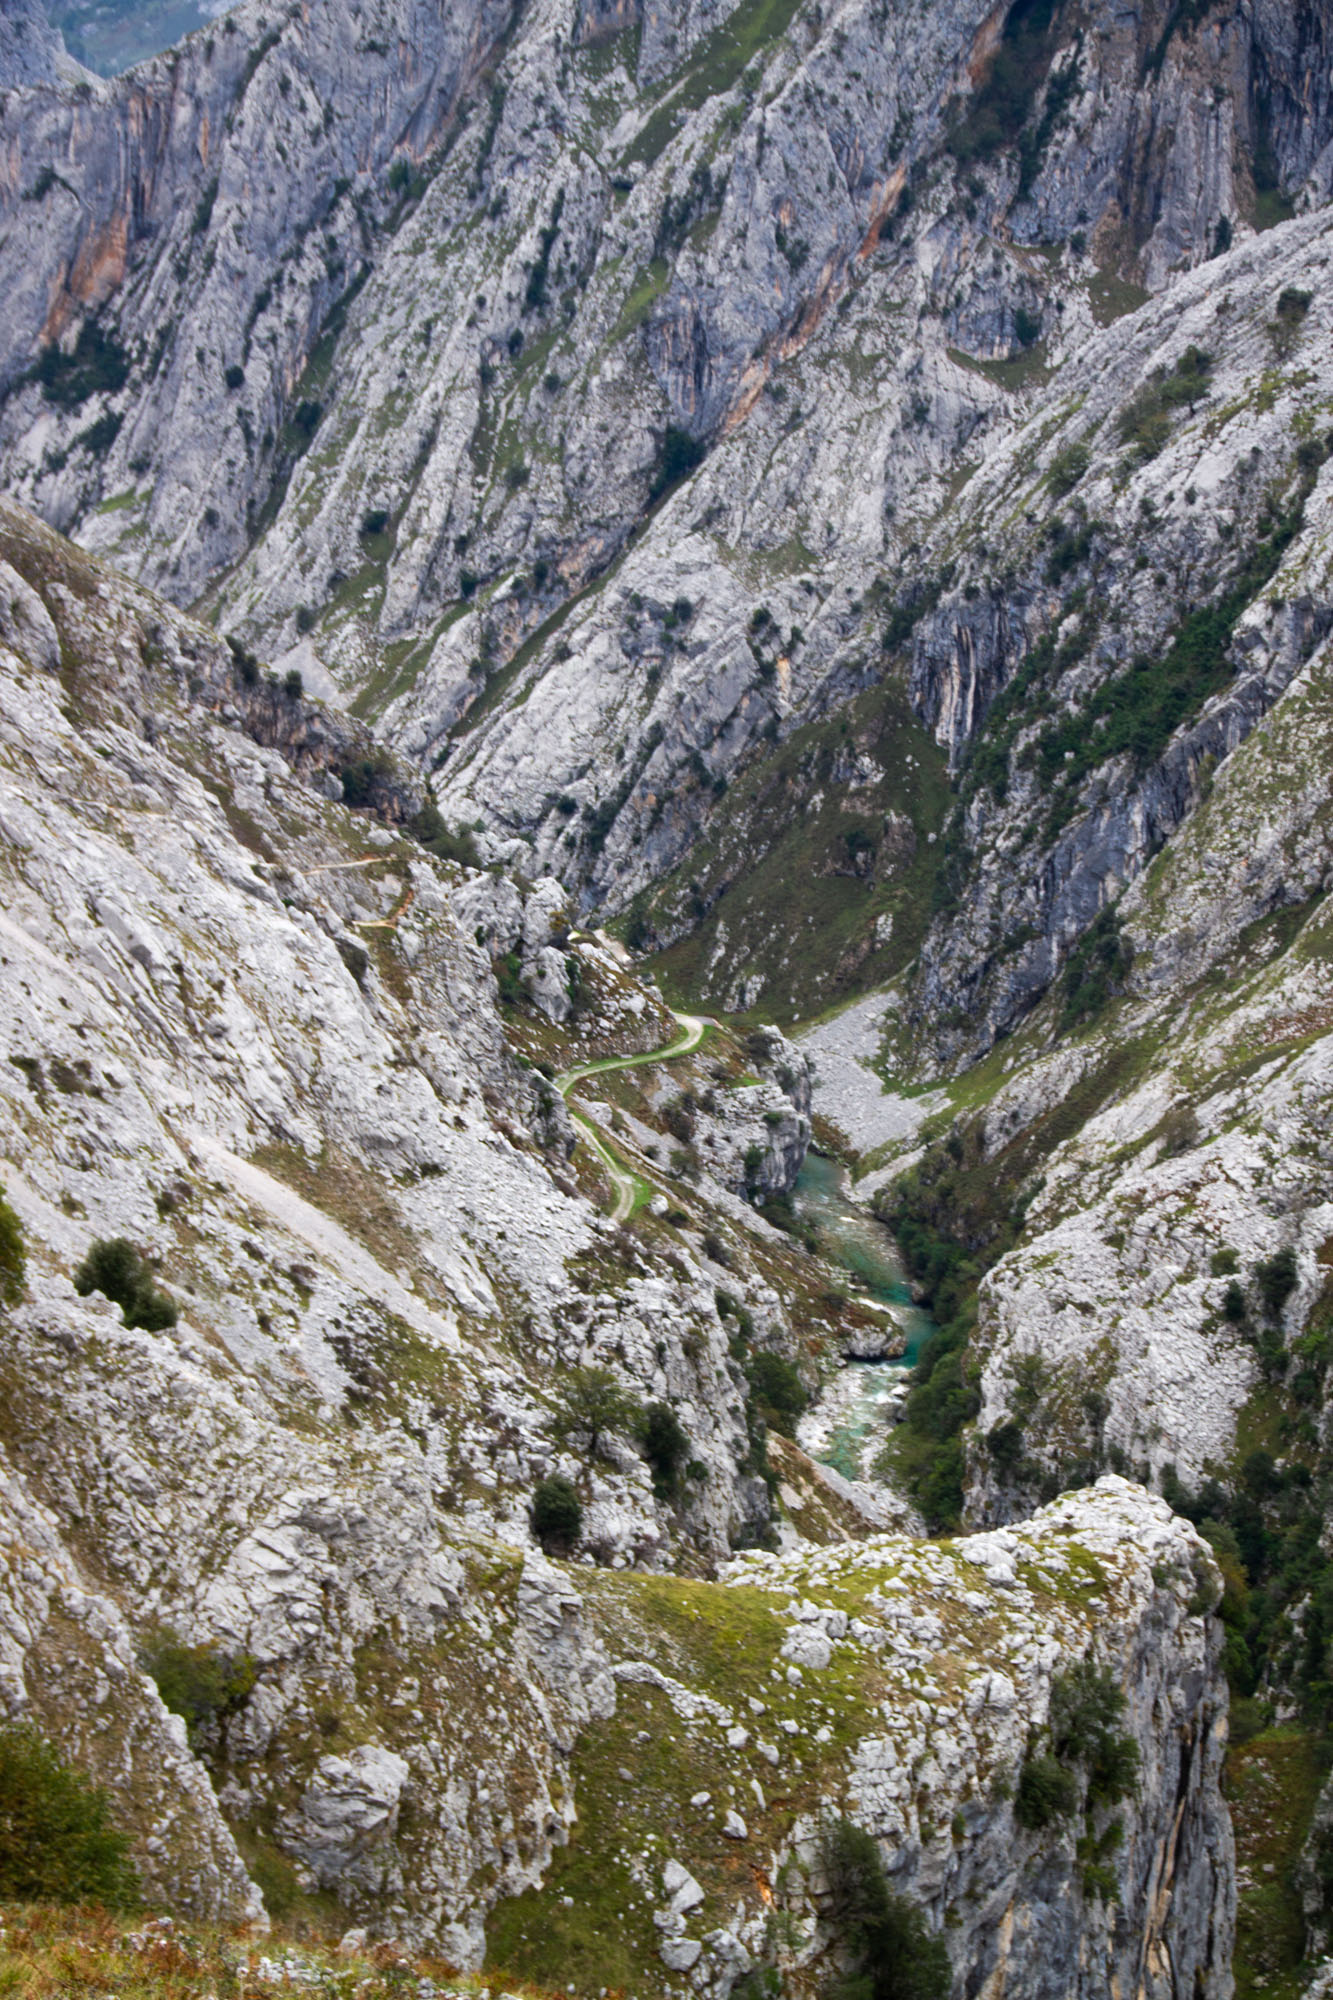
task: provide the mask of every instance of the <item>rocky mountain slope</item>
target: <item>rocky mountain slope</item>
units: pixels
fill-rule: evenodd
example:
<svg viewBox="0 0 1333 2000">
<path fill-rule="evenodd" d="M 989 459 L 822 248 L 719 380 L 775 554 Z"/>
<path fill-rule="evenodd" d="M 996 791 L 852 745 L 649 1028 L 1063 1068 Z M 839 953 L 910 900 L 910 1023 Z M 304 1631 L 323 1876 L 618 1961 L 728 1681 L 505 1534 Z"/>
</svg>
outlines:
<svg viewBox="0 0 1333 2000">
<path fill-rule="evenodd" d="M 1065 7 L 793 10 L 756 4 L 728 13 L 355 14 L 327 7 L 313 24 L 251 8 L 92 95 L 40 89 L 11 98 L 12 164 L 0 249 L 15 278 L 0 330 L 0 447 L 11 491 L 180 601 L 206 591 L 213 616 L 326 692 L 336 685 L 413 757 L 436 768 L 447 812 L 526 839 L 584 909 L 626 910 L 639 941 L 677 944 L 681 975 L 716 1002 L 802 1013 L 914 963 L 922 1019 L 966 1012 L 983 1038 L 1022 1014 L 1094 912 L 1139 868 L 1193 800 L 1168 738 L 1230 680 L 1237 627 L 1285 559 L 1299 594 L 1306 506 L 1317 434 L 1329 27 L 1322 8 L 1133 8 L 1089 27 Z M 940 747 L 956 774 L 998 695 L 1007 749 L 1037 706 L 1109 719 L 1134 658 L 1165 649 L 1177 689 L 1137 733 L 1132 784 L 1118 726 L 1066 778 L 1058 815 L 971 798 L 949 832 Z M 1198 736 L 1185 762 L 1234 746 L 1312 633 L 1272 634 L 1286 667 L 1251 658 L 1242 697 Z M 785 950 L 788 884 L 814 873 L 812 953 Z M 1017 839 L 1044 889 L 1018 909 L 1002 878 Z M 1038 747 L 1041 800 L 1064 753 L 1052 728 Z M 1217 609 L 1202 666 L 1187 618 Z M 1089 589 L 1111 600 L 1096 624 L 1079 611 Z M 1103 792 L 1138 833 L 1108 827 Z M 346 87 L 368 61 L 376 90 Z"/>
<path fill-rule="evenodd" d="M 1023 1528 L 939 1548 L 873 1530 L 855 1492 L 776 1439 L 792 1553 L 738 1559 L 707 1581 L 731 1541 L 770 1531 L 757 1353 L 790 1354 L 811 1371 L 838 1324 L 829 1278 L 712 1173 L 713 1138 L 744 1114 L 700 1107 L 693 1160 L 656 1161 L 651 1090 L 607 1122 L 651 1195 L 630 1229 L 598 1217 L 598 1161 L 572 1134 L 533 1052 L 570 1036 L 590 1057 L 665 1040 L 656 1002 L 593 939 L 563 936 L 582 997 L 572 1028 L 544 1012 L 541 953 L 489 951 L 482 909 L 552 910 L 544 889 L 435 858 L 381 761 L 382 818 L 330 800 L 356 777 L 358 744 L 312 749 L 351 726 L 262 681 L 237 652 L 4 506 L 3 687 L 5 1261 L 5 1700 L 108 1786 L 150 1896 L 206 1916 L 299 1910 L 544 1979 L 620 1962 L 643 1990 L 727 1990 L 753 1963 L 821 1967 L 840 1934 L 820 1876 L 820 1822 L 840 1806 L 897 1846 L 899 1875 L 966 1966 L 986 1962 L 1018 1990 L 1051 1991 L 1054 1922 L 1067 1973 L 1091 1994 L 1136 1965 L 1156 1993 L 1167 1962 L 1224 1982 L 1234 1894 L 1217 1768 L 1226 1726 L 1207 1546 L 1160 1502 L 1114 1479 Z M 1122 1782 L 1070 1738 L 1067 1806 L 1015 1838 L 1012 1799 L 1057 1693 L 1090 1657 L 1118 1695 Z M 556 1473 L 579 1489 L 584 1573 L 550 1563 L 528 1526 L 534 1487 Z M 774 1035 L 745 1052 L 778 1082 L 736 1083 L 739 1103 L 807 1089 L 796 1053 Z M 617 1392 L 600 1441 L 569 1415 L 594 1363 Z M 633 1412 L 670 1407 L 680 1436 L 665 1458 Z M 725 1037 L 707 1047 L 717 1097 L 729 1094 Z M 527 998 L 501 998 L 527 962 Z"/>
<path fill-rule="evenodd" d="M 885 4 L 327 6 L 309 13 L 248 4 L 109 85 L 8 57 L 0 228 L 0 461 L 7 490 L 131 583 L 6 504 L 0 522 L 5 699 L 5 1179 L 28 1269 L 5 1329 L 7 1508 L 36 1561 L 9 1597 L 8 1695 L 123 1795 L 153 1893 L 236 1915 L 262 1893 L 325 1922 L 357 1919 L 539 1983 L 811 1990 L 850 1949 L 824 1869 L 830 1809 L 871 1829 L 972 1992 L 1227 1992 L 1233 1881 L 1217 1778 L 1222 1658 L 1242 1723 L 1235 1773 L 1274 1778 L 1328 1726 L 1329 1026 L 1330 31 L 1326 4 Z M 787 1202 L 814 1113 L 872 1189 L 937 1317 L 874 1493 L 824 1474 L 777 1432 L 840 1353 L 883 1345 L 882 1325 L 801 1247 Z M 1032 1788 L 1087 1650 L 1122 1690 L 1142 1780 L 1113 1799 L 1078 1755 L 1043 1780 L 1067 1805 L 1032 1825 Z M 1327 1801 L 1296 1877 L 1282 1860 L 1281 1951 L 1243 1812 L 1240 1979 L 1286 1977 L 1327 1918 Z M 75 1277 L 93 1245 L 124 1237 L 180 1308 L 172 1324 L 135 1326 Z M 185 1654 L 226 1686 L 183 1740 L 157 1689 Z M 664 999 L 747 1018 L 658 1063 L 679 1029 Z M 541 1554 L 530 1513 L 539 1487 L 566 1512 L 573 1571 Z M 808 1042 L 817 1076 L 777 1029 L 871 994 Z M 929 1748 L 874 1731 L 929 1701 Z M 121 1689 L 108 1730 L 82 1722 L 90 1684 Z M 981 1657 L 1018 1706 L 976 1693 Z M 978 1530 L 938 1551 L 905 1531 Z"/>
</svg>

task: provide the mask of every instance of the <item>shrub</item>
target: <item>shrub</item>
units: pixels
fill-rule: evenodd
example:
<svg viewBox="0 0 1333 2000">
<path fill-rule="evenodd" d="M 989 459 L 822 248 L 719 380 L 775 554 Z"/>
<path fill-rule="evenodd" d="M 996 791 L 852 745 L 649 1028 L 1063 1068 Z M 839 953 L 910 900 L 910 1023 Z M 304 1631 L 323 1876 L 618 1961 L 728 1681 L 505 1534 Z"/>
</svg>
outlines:
<svg viewBox="0 0 1333 2000">
<path fill-rule="evenodd" d="M 797 1419 L 807 1407 L 808 1397 L 797 1368 L 791 1361 L 770 1352 L 759 1352 L 746 1364 L 746 1372 L 752 1393 L 767 1421 L 785 1434 L 792 1435 Z"/>
<path fill-rule="evenodd" d="M 79 332 L 73 352 L 67 355 L 55 344 L 44 348 L 33 371 L 47 401 L 65 409 L 74 409 L 96 393 L 114 394 L 124 386 L 129 374 L 129 359 L 114 335 L 105 333 L 90 321 L 85 321 Z"/>
<path fill-rule="evenodd" d="M 1136 1742 L 1116 1729 L 1126 1708 L 1124 1693 L 1110 1670 L 1097 1668 L 1091 1660 L 1082 1660 L 1052 1682 L 1050 1717 L 1051 1748 L 1063 1763 L 1082 1762 L 1089 1774 L 1089 1799 L 1106 1804 L 1125 1796 L 1133 1787 L 1138 1771 L 1139 1755 Z"/>
<path fill-rule="evenodd" d="M 22 1297 L 25 1285 L 26 1259 L 20 1223 L 0 1187 L 0 1306 L 15 1306 Z"/>
<path fill-rule="evenodd" d="M 219 182 L 216 175 L 207 185 L 196 204 L 191 223 L 191 235 L 198 236 L 204 234 L 208 229 L 219 189 Z"/>
<path fill-rule="evenodd" d="M 342 784 L 344 802 L 354 808 L 363 808 L 371 804 L 382 781 L 391 778 L 395 769 L 393 757 L 386 749 L 379 748 L 362 757 L 350 759 L 340 767 L 337 774 Z"/>
<path fill-rule="evenodd" d="M 649 493 L 650 499 L 656 500 L 689 475 L 703 461 L 705 446 L 680 427 L 668 425 L 659 448 L 658 460 L 650 483 Z"/>
<path fill-rule="evenodd" d="M 1026 1758 L 1021 1770 L 1015 1800 L 1015 1816 L 1021 1826 L 1035 1831 L 1043 1829 L 1058 1819 L 1072 1815 L 1077 1803 L 1078 1789 L 1075 1777 L 1052 1754 L 1044 1753 Z"/>
<path fill-rule="evenodd" d="M 166 1707 L 185 1721 L 190 1745 L 197 1754 L 211 1732 L 244 1704 L 256 1682 L 255 1662 L 246 1654 L 232 1654 L 213 1643 L 187 1644 L 171 1629 L 165 1627 L 146 1641 L 141 1651 L 141 1663 L 154 1681 Z"/>
<path fill-rule="evenodd" d="M 101 459 L 107 455 L 119 434 L 123 424 L 123 417 L 118 413 L 107 412 L 77 434 L 73 441 L 74 445 L 83 447 L 95 458 Z"/>
<path fill-rule="evenodd" d="M 160 1331 L 177 1324 L 178 1308 L 173 1298 L 155 1284 L 153 1268 L 143 1254 L 125 1237 L 94 1241 L 74 1275 L 75 1292 L 84 1297 L 96 1290 L 121 1307 L 126 1325 L 152 1331 Z"/>
<path fill-rule="evenodd" d="M 390 517 L 388 511 L 383 509 L 374 509 L 366 512 L 363 516 L 360 533 L 363 538 L 370 538 L 383 534 L 387 529 Z"/>
<path fill-rule="evenodd" d="M 1288 286 L 1280 294 L 1277 302 L 1275 319 L 1268 328 L 1277 356 L 1284 359 L 1290 356 L 1298 341 L 1302 323 L 1312 303 L 1312 292 Z"/>
<path fill-rule="evenodd" d="M 654 1491 L 659 1498 L 665 1498 L 676 1488 L 681 1468 L 689 1456 L 690 1438 L 670 1407 L 663 1402 L 654 1402 L 647 1406 L 640 1424 L 639 1433 L 645 1456 L 652 1471 Z"/>
<path fill-rule="evenodd" d="M 133 1907 L 139 1899 L 127 1836 L 112 1825 L 110 1803 L 104 1791 L 62 1759 L 56 1749 L 25 1724 L 0 1728 L 0 1897 L 24 1902 L 99 1903 L 114 1908 Z"/>
<path fill-rule="evenodd" d="M 448 826 L 433 800 L 428 798 L 408 823 L 408 830 L 417 841 L 437 858 L 473 868 L 481 867 L 481 858 L 472 831 L 466 828 L 455 831 Z"/>
<path fill-rule="evenodd" d="M 289 699 L 294 700 L 300 699 L 303 694 L 303 679 L 300 669 L 292 668 L 284 675 L 283 686 L 284 692 Z"/>
<path fill-rule="evenodd" d="M 257 656 L 245 646 L 235 634 L 228 634 L 226 640 L 238 677 L 245 686 L 254 688 L 259 678 L 259 662 Z"/>
<path fill-rule="evenodd" d="M 596 1457 L 607 1434 L 632 1432 L 638 1428 L 642 1410 L 636 1398 L 624 1388 L 612 1371 L 603 1367 L 574 1367 L 556 1386 L 552 1430 L 561 1443 L 580 1441 L 589 1464 Z"/>
<path fill-rule="evenodd" d="M 841 1816 L 825 1826 L 821 1838 L 821 1859 L 829 1897 L 829 1912 L 849 1964 L 850 1976 L 839 1985 L 840 2000 L 947 2000 L 953 1977 L 944 1941 L 931 1933 L 924 1912 L 912 1899 L 890 1888 L 876 1843 L 870 1835 Z"/>
<path fill-rule="evenodd" d="M 543 227 L 539 233 L 538 257 L 528 269 L 524 300 L 524 312 L 541 312 L 547 303 L 547 286 L 551 254 L 559 232 L 559 225 L 564 203 L 564 191 L 560 190 L 556 198 L 549 224 Z"/>
<path fill-rule="evenodd" d="M 1054 459 L 1047 477 L 1048 487 L 1054 497 L 1062 498 L 1076 487 L 1091 468 L 1091 450 L 1085 442 L 1077 441 L 1064 448 Z"/>
<path fill-rule="evenodd" d="M 233 392 L 240 389 L 245 379 L 244 367 L 239 364 L 232 364 L 225 369 L 224 379 L 226 388 Z"/>
<path fill-rule="evenodd" d="M 1273 1257 L 1256 1264 L 1254 1271 L 1254 1279 L 1267 1316 L 1274 1323 L 1280 1318 L 1285 1305 L 1298 1283 L 1298 1275 L 1294 1249 L 1288 1246 L 1275 1253 Z"/>
<path fill-rule="evenodd" d="M 1194 344 L 1186 348 L 1173 370 L 1158 370 L 1121 413 L 1118 429 L 1121 442 L 1132 447 L 1139 462 L 1147 462 L 1159 454 L 1169 439 L 1172 410 L 1183 405 L 1191 406 L 1207 397 L 1212 366 L 1212 357 Z"/>
<path fill-rule="evenodd" d="M 1012 1474 L 1017 1470 L 1024 1454 L 1024 1434 L 1021 1426 L 1013 1419 L 995 1424 L 987 1434 L 986 1440 L 987 1448 L 1000 1472 Z"/>
<path fill-rule="evenodd" d="M 578 1541 L 582 1527 L 582 1507 L 577 1491 L 568 1479 L 558 1474 L 541 1481 L 535 1490 L 530 1515 L 532 1531 L 543 1546 L 552 1549 L 568 1550 Z"/>
<path fill-rule="evenodd" d="M 1123 934 L 1118 908 L 1109 906 L 1100 911 L 1069 958 L 1062 977 L 1064 1001 L 1059 1024 L 1061 1033 L 1100 1014 L 1113 996 L 1122 989 L 1133 960 L 1133 944 Z"/>
</svg>

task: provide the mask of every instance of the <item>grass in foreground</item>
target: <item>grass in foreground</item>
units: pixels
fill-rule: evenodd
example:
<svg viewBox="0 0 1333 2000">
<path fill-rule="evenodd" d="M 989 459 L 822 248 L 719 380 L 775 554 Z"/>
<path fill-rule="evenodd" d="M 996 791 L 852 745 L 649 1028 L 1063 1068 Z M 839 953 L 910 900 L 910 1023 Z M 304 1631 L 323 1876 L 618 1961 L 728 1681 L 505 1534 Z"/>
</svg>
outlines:
<svg viewBox="0 0 1333 2000">
<path fill-rule="evenodd" d="M 9 2000 L 195 2000 L 255 2000 L 281 1992 L 298 1992 L 318 2000 L 428 2000 L 474 2000 L 482 1981 L 392 1944 L 373 1945 L 344 1957 L 329 1943 L 314 1943 L 274 1930 L 266 1935 L 254 1929 L 221 1929 L 158 1918 L 114 1916 L 97 1907 L 77 1908 L 0 1903 L 0 1997 Z M 518 2000 L 537 2000 L 527 1989 L 518 1989 Z"/>
</svg>

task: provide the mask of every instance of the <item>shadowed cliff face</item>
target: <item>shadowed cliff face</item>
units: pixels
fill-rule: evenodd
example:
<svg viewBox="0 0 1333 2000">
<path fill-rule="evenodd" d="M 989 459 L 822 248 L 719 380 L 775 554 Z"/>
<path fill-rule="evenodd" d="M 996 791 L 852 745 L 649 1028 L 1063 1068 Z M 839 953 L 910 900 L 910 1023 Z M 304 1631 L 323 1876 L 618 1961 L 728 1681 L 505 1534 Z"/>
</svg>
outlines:
<svg viewBox="0 0 1333 2000">
<path fill-rule="evenodd" d="M 715 1000 L 736 990 L 721 902 L 774 831 L 724 795 L 737 776 L 821 811 L 800 778 L 767 785 L 789 742 L 886 680 L 903 683 L 965 794 L 954 823 L 907 800 L 913 835 L 841 824 L 809 865 L 865 885 L 864 910 L 839 888 L 837 930 L 811 993 L 758 970 L 741 982 L 791 1011 L 900 971 L 926 943 L 915 1007 L 925 1027 L 966 1010 L 982 1044 L 1023 1014 L 1088 921 L 1191 807 L 1200 763 L 1234 748 L 1286 670 L 1251 672 L 1214 717 L 1215 675 L 1175 718 L 1200 733 L 1124 768 L 1077 760 L 1085 785 L 1055 825 L 1017 769 L 1007 803 L 969 786 L 965 768 L 1000 696 L 1021 759 L 1024 689 L 1077 710 L 1082 684 L 1169 640 L 1195 603 L 1242 591 L 1264 500 L 1246 479 L 1255 449 L 1294 465 L 1296 405 L 1262 386 L 1278 357 L 1266 331 L 1282 289 L 1320 289 L 1323 262 L 1293 208 L 1318 210 L 1329 190 L 1328 8 L 1070 10 L 1057 4 L 799 7 L 786 0 L 638 11 L 544 0 L 534 7 L 279 16 L 253 6 L 110 86 L 12 93 L 3 213 L 0 456 L 12 491 L 173 598 L 207 597 L 221 624 L 348 700 L 436 777 L 449 813 L 528 840 L 584 909 L 633 913 L 642 940 L 696 948 Z M 1120 632 L 1038 671 L 1042 653 L 1089 591 L 1112 593 Z M 1151 370 L 1170 372 L 1191 342 L 1209 354 L 1192 403 L 1168 402 L 1127 445 Z M 1079 452 L 1117 459 L 1131 497 L 1088 514 Z M 1238 497 L 1227 540 L 1178 499 L 1231 482 Z M 780 902 L 748 919 L 746 958 L 779 959 Z M 917 753 L 880 729 L 861 751 L 891 774 Z M 1287 379 L 1319 353 L 1294 322 Z M 996 857 L 1028 845 L 1021 896 Z M 1022 933 L 1025 956 L 1001 965 L 999 945 Z"/>
</svg>

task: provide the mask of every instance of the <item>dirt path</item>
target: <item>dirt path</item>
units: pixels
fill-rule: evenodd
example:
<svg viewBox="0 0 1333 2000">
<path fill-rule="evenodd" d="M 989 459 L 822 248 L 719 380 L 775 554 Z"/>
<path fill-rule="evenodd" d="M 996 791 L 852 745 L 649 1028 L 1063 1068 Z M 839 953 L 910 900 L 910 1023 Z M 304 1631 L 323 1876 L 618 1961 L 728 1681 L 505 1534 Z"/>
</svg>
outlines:
<svg viewBox="0 0 1333 2000">
<path fill-rule="evenodd" d="M 556 1087 L 567 1100 L 572 1089 L 582 1079 L 605 1072 L 655 1064 L 692 1052 L 699 1046 L 708 1027 L 713 1024 L 706 1018 L 671 1011 L 682 1032 L 670 1043 L 652 1051 L 621 1057 L 611 1057 L 576 1065 L 556 1077 Z M 647 1199 L 652 1185 L 629 1169 L 616 1155 L 592 1119 L 571 1106 L 571 1116 L 598 1155 L 611 1178 L 614 1200 L 609 1219 L 618 1223 L 629 1217 L 642 1191 Z"/>
</svg>

